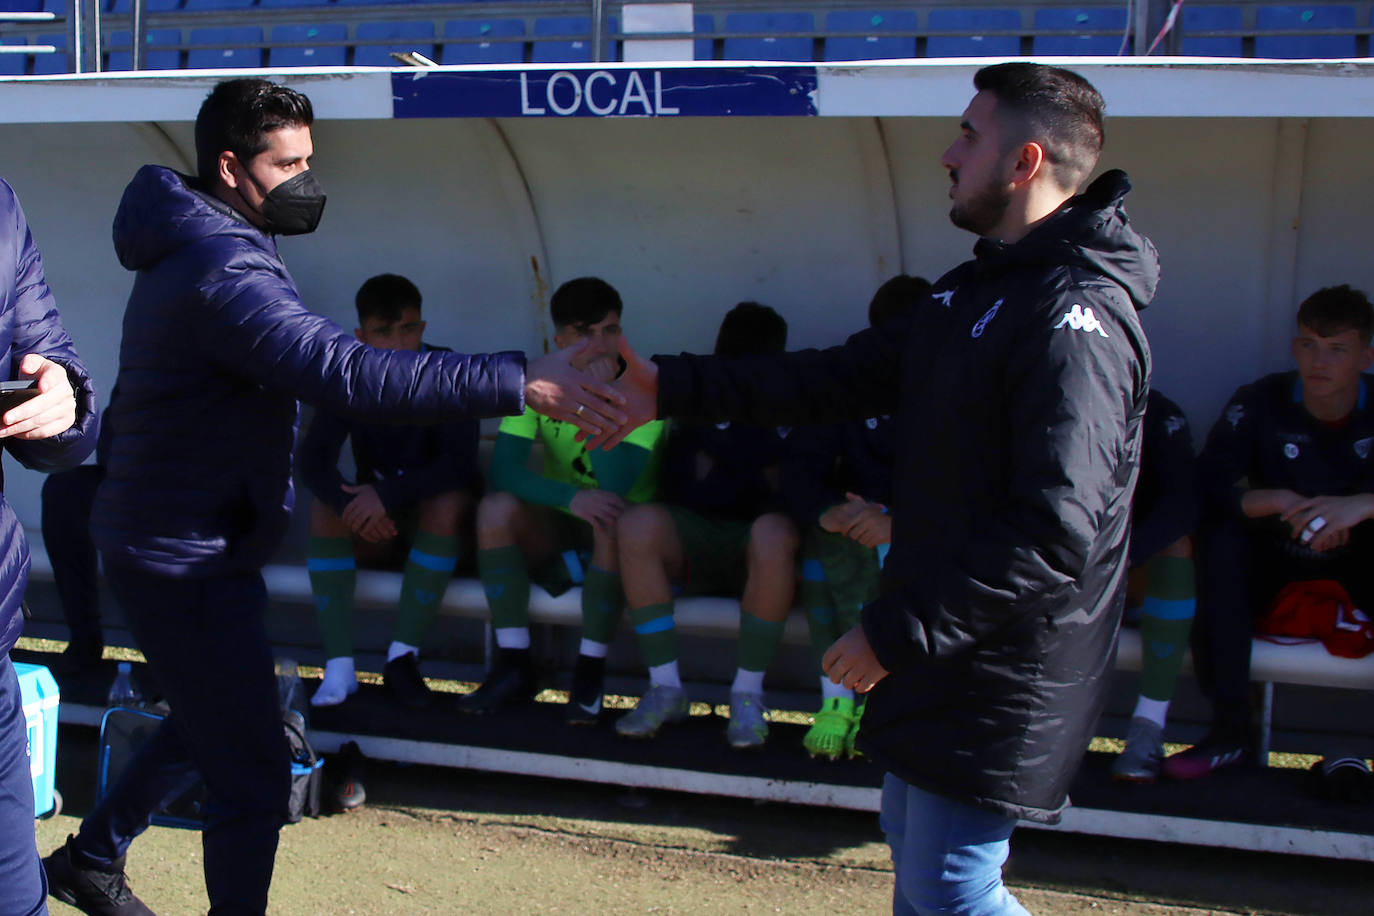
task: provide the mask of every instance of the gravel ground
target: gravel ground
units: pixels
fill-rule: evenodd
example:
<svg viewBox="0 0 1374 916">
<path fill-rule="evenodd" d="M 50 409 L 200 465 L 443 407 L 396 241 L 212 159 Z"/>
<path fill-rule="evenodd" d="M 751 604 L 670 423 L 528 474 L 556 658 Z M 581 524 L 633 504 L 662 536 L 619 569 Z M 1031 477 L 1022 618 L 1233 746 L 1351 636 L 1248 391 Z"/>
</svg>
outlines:
<svg viewBox="0 0 1374 916">
<path fill-rule="evenodd" d="M 891 868 L 872 814 L 700 797 L 425 767 L 372 763 L 367 771 L 368 804 L 354 812 L 308 820 L 283 830 L 270 912 L 284 916 L 327 914 L 703 914 L 768 913 L 864 915 L 889 912 Z M 1318 916 L 1370 913 L 1374 865 L 1068 836 L 1023 830 L 1015 836 L 1007 882 L 1036 916 L 1149 916 L 1248 913 Z M 127 868 L 136 893 L 163 916 L 205 912 L 199 839 L 194 832 L 154 827 L 135 842 Z M 94 730 L 69 727 L 61 744 L 58 788 L 64 793 L 65 814 L 36 823 L 42 852 L 59 845 L 91 803 Z M 76 911 L 52 901 L 55 916 Z"/>
</svg>

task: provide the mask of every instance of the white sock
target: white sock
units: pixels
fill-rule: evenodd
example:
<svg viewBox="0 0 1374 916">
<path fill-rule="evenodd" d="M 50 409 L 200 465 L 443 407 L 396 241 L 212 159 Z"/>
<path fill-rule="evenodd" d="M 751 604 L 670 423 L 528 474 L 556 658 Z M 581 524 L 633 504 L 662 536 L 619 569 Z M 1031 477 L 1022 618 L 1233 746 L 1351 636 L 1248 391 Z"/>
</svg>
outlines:
<svg viewBox="0 0 1374 916">
<path fill-rule="evenodd" d="M 503 649 L 530 649 L 530 633 L 528 627 L 496 628 L 495 635 L 498 646 Z"/>
<path fill-rule="evenodd" d="M 853 691 L 831 681 L 828 677 L 822 676 L 820 679 L 822 698 L 826 700 L 841 698 L 853 700 L 854 696 Z"/>
<path fill-rule="evenodd" d="M 677 659 L 673 661 L 649 668 L 649 673 L 651 686 L 661 686 L 681 688 L 681 683 Z"/>
<path fill-rule="evenodd" d="M 763 694 L 764 671 L 754 672 L 739 668 L 737 672 L 731 687 L 731 693 Z"/>
<path fill-rule="evenodd" d="M 1140 696 L 1137 703 L 1133 716 L 1148 719 L 1163 727 L 1165 724 L 1170 701 L 1166 700 L 1156 700 Z"/>
<path fill-rule="evenodd" d="M 390 662 L 407 654 L 412 654 L 416 655 L 418 660 L 419 651 L 419 647 L 406 644 L 402 642 L 393 640 L 389 647 L 387 661 Z"/>
<path fill-rule="evenodd" d="M 338 657 L 327 660 L 322 681 L 310 700 L 311 705 L 317 707 L 338 705 L 358 690 L 353 657 Z"/>
<path fill-rule="evenodd" d="M 603 659 L 607 656 L 608 648 L 607 644 L 594 641 L 584 637 L 581 639 L 579 651 L 580 655 Z"/>
</svg>

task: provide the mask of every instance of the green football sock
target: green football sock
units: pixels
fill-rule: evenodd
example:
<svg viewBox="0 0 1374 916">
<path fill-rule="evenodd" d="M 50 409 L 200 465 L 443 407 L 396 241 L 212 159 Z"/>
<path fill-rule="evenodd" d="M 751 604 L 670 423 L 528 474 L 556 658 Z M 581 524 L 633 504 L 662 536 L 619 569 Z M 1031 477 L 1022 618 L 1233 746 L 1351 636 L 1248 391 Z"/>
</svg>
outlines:
<svg viewBox="0 0 1374 916">
<path fill-rule="evenodd" d="M 1195 566 L 1192 559 L 1173 557 L 1157 557 L 1149 561 L 1140 628 L 1143 653 L 1140 693 L 1151 700 L 1166 701 L 1171 700 L 1187 648 L 1196 605 L 1196 581 Z"/>
<path fill-rule="evenodd" d="M 816 666 L 820 668 L 824 654 L 840 635 L 836 625 L 836 611 L 821 563 L 814 559 L 803 560 L 801 581 L 799 590 L 801 602 L 807 613 L 811 649 Z"/>
<path fill-rule="evenodd" d="M 477 562 L 480 580 L 484 588 L 492 616 L 492 624 L 495 629 L 528 627 L 530 583 L 529 576 L 523 555 L 516 545 L 477 551 Z"/>
<path fill-rule="evenodd" d="M 326 658 L 353 657 L 352 619 L 356 581 L 356 563 L 352 541 L 347 537 L 310 537 L 308 545 L 307 568 L 322 636 Z"/>
<path fill-rule="evenodd" d="M 405 565 L 398 608 L 398 617 L 395 639 L 416 646 L 420 646 L 433 621 L 452 577 L 458 554 L 458 538 L 419 531 L 416 535 Z"/>
<path fill-rule="evenodd" d="M 765 671 L 770 663 L 782 636 L 784 626 L 782 622 L 766 621 L 746 612 L 741 613 L 737 662 L 738 668 L 748 671 L 757 672 Z"/>
<path fill-rule="evenodd" d="M 674 616 L 674 605 L 671 601 L 666 603 L 649 605 L 629 611 L 644 665 L 650 668 L 676 661 L 678 657 Z"/>
<path fill-rule="evenodd" d="M 613 641 L 623 611 L 624 597 L 620 575 L 594 566 L 588 566 L 582 588 L 582 600 L 583 638 L 604 645 Z"/>
</svg>

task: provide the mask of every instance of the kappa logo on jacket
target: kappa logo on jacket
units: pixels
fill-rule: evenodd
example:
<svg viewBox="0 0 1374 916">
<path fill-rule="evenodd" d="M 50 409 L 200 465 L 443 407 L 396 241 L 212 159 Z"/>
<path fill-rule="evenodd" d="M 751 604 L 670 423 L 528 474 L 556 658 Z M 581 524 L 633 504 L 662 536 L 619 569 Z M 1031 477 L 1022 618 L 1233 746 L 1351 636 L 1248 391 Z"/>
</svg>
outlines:
<svg viewBox="0 0 1374 916">
<path fill-rule="evenodd" d="M 971 338 L 980 338 L 987 326 L 993 319 L 996 315 L 1004 301 L 1004 298 L 999 298 L 992 306 L 975 324 L 972 329 L 970 334 Z"/>
<path fill-rule="evenodd" d="M 1070 311 L 1064 315 L 1059 323 L 1055 326 L 1055 330 L 1067 326 L 1073 330 L 1080 330 L 1090 333 L 1095 332 L 1104 338 L 1108 337 L 1101 323 L 1090 307 L 1085 309 L 1079 303 L 1074 303 Z"/>
</svg>

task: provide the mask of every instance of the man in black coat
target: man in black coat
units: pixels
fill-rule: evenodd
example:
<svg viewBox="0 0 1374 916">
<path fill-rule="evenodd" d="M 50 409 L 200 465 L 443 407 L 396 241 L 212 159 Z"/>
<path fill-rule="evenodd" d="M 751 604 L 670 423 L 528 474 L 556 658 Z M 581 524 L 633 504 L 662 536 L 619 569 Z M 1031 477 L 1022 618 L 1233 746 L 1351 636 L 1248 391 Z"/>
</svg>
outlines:
<svg viewBox="0 0 1374 916">
<path fill-rule="evenodd" d="M 1159 267 L 1153 244 L 1132 229 L 1121 204 L 1130 184 L 1122 172 L 1104 173 L 1077 197 L 1074 192 L 1094 168 L 1102 145 L 1102 97 L 1072 72 L 1023 61 L 986 67 L 975 76 L 976 94 L 942 163 L 951 176 L 952 221 L 979 236 L 974 258 L 935 282 L 931 296 L 897 324 L 857 333 L 839 348 L 730 360 L 692 356 L 640 358 L 624 347 L 629 368 L 621 381 L 633 422 L 656 416 L 766 423 L 831 422 L 883 412 L 895 412 L 900 430 L 893 498 L 894 533 L 881 596 L 827 653 L 824 666 L 832 680 L 870 695 L 857 746 L 887 770 L 881 817 L 896 863 L 896 913 L 1023 914 L 999 876 L 1017 818 L 1056 822 L 1104 701 L 1124 598 L 1130 514 L 1150 372 L 1149 349 L 1135 312 L 1153 297 Z"/>
</svg>

